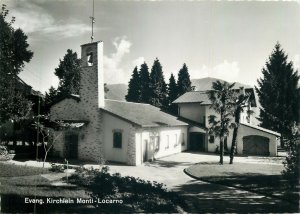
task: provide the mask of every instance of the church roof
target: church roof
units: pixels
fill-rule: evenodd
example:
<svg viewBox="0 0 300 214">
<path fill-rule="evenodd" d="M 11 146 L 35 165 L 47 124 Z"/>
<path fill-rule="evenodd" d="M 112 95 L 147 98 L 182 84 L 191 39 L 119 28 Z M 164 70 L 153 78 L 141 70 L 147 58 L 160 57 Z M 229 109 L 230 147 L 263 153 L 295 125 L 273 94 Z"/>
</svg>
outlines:
<svg viewBox="0 0 300 214">
<path fill-rule="evenodd" d="M 180 120 L 176 117 L 166 113 L 160 110 L 160 109 L 149 104 L 136 103 L 130 102 L 111 100 L 105 99 L 105 107 L 101 109 L 113 115 L 132 123 L 139 126 L 144 127 L 149 127 L 172 126 L 184 126 L 188 125 L 188 124 Z"/>
</svg>

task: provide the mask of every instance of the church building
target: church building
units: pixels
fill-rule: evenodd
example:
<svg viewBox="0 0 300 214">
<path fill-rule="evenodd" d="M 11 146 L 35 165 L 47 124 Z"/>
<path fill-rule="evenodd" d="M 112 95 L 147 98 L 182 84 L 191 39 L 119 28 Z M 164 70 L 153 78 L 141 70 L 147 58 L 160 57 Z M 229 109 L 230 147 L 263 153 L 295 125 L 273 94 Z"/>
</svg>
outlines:
<svg viewBox="0 0 300 214">
<path fill-rule="evenodd" d="M 81 45 L 81 56 L 82 64 L 81 71 L 80 90 L 79 95 L 70 95 L 52 105 L 50 112 L 50 119 L 53 121 L 61 121 L 70 124 L 72 128 L 62 131 L 56 131 L 55 134 L 58 138 L 54 146 L 54 151 L 56 155 L 69 159 L 75 159 L 99 162 L 103 160 L 118 162 L 130 165 L 139 165 L 146 161 L 165 156 L 181 152 L 188 148 L 188 124 L 169 114 L 163 112 L 158 108 L 148 104 L 135 103 L 129 102 L 104 99 L 103 50 L 103 42 L 100 41 Z"/>
</svg>

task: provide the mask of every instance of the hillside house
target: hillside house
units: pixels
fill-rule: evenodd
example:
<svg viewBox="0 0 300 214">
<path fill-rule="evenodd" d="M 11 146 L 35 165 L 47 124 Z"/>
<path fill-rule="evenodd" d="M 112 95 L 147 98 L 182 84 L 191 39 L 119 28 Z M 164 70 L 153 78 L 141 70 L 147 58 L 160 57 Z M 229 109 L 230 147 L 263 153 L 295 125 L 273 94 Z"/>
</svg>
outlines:
<svg viewBox="0 0 300 214">
<path fill-rule="evenodd" d="M 99 161 L 103 159 L 110 161 L 125 163 L 129 165 L 138 165 L 146 161 L 187 150 L 188 124 L 169 114 L 162 112 L 159 108 L 146 104 L 135 103 L 104 99 L 103 58 L 103 42 L 96 42 L 87 44 L 81 46 L 81 57 L 82 63 L 79 95 L 70 95 L 52 105 L 50 110 L 51 120 L 64 122 L 70 124 L 72 128 L 64 131 L 56 131 L 54 135 L 58 136 L 58 141 L 54 147 L 54 152 L 58 155 L 70 159 L 76 159 L 92 161 Z"/>
<path fill-rule="evenodd" d="M 213 82 L 219 79 L 209 78 L 204 78 L 193 82 L 196 91 L 187 92 L 174 101 L 173 103 L 178 105 L 178 114 L 181 119 L 187 122 L 191 125 L 189 129 L 189 149 L 198 151 L 209 152 L 214 152 L 218 149 L 219 143 L 219 139 L 216 137 L 208 134 L 208 126 L 209 128 L 208 119 L 209 115 L 215 115 L 217 116 L 213 109 L 210 108 L 211 104 L 207 94 L 208 90 L 211 90 L 212 82 Z M 275 156 L 277 155 L 277 144 L 279 140 L 280 134 L 257 126 L 257 121 L 255 117 L 257 115 L 247 115 L 246 108 L 242 114 L 241 112 L 241 122 L 238 133 L 237 140 L 237 154 L 250 155 Z M 250 95 L 250 99 L 248 105 L 244 107 L 257 112 L 257 102 L 255 96 L 254 90 L 252 87 L 238 83 L 236 83 L 233 89 L 241 93 L 246 93 Z M 225 151 L 230 150 L 231 146 L 233 130 L 231 130 L 229 135 L 225 140 Z"/>
</svg>

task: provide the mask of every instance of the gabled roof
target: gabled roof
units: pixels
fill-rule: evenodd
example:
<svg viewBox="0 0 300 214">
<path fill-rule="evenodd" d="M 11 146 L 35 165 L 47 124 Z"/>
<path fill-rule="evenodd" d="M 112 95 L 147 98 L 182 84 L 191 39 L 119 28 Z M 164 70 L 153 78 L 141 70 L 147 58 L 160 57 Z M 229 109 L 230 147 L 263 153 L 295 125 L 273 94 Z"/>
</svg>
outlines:
<svg viewBox="0 0 300 214">
<path fill-rule="evenodd" d="M 251 125 L 250 124 L 241 122 L 241 126 L 242 125 L 255 129 L 262 131 L 267 133 L 272 134 L 279 137 L 281 136 L 281 134 L 274 131 L 271 131 L 271 130 L 260 127 L 259 126 Z"/>
<path fill-rule="evenodd" d="M 66 99 L 72 99 L 78 102 L 80 101 L 80 95 L 72 94 L 68 94 L 70 95 L 64 95 L 57 98 L 51 103 L 51 107 L 52 106 Z"/>
<path fill-rule="evenodd" d="M 101 109 L 108 113 L 118 117 L 139 126 L 144 127 L 149 127 L 172 126 L 185 126 L 189 124 L 183 122 L 176 117 L 161 111 L 160 109 L 151 105 L 147 104 L 129 102 L 121 101 L 111 100 L 105 99 L 105 107 Z"/>
<path fill-rule="evenodd" d="M 174 101 L 173 102 L 174 104 L 183 103 L 200 103 L 202 105 L 210 105 L 211 103 L 211 102 L 208 97 L 207 92 L 203 91 L 190 91 L 192 92 L 187 92 L 178 98 Z"/>
<path fill-rule="evenodd" d="M 227 82 L 225 81 L 220 79 L 207 77 L 208 78 L 196 79 L 192 80 L 192 85 L 195 86 L 195 91 L 187 92 L 178 98 L 174 101 L 173 102 L 174 104 L 183 103 L 199 103 L 202 105 L 210 105 L 211 103 L 206 93 L 212 89 L 212 83 L 218 80 L 222 82 Z M 256 107 L 256 99 L 253 87 L 241 83 L 235 82 L 235 84 L 233 88 L 234 91 L 239 91 L 242 86 L 245 90 L 245 94 L 250 94 L 251 107 Z"/>
</svg>

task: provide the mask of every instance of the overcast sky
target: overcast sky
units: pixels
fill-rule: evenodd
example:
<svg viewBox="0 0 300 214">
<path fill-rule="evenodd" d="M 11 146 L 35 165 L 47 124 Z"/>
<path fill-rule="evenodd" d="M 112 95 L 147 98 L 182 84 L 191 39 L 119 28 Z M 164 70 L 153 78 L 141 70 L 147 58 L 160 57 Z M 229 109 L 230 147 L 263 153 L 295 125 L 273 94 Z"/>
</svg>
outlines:
<svg viewBox="0 0 300 214">
<path fill-rule="evenodd" d="M 256 84 L 256 80 L 261 74 L 261 70 L 278 40 L 296 67 L 300 72 L 300 2 L 243 1 L 239 2 L 227 1 L 107 1 L 95 0 L 95 40 L 104 40 L 104 68 L 105 80 L 108 84 L 119 83 L 127 83 L 134 67 L 146 61 L 150 69 L 156 56 L 162 64 L 166 81 L 172 72 L 176 75 L 183 63 L 187 64 L 191 78 L 215 77 L 230 81 L 237 81 L 252 85 Z M 51 85 L 57 86 L 58 80 L 54 74 L 54 70 L 69 48 L 80 54 L 80 45 L 90 42 L 91 29 L 90 18 L 92 11 L 92 0 L 17 0 L 1 0 L 7 5 L 11 15 L 16 17 L 15 27 L 21 27 L 27 34 L 29 38 L 30 49 L 34 51 L 34 57 L 21 74 L 21 78 L 35 89 L 45 92 Z"/>
</svg>

